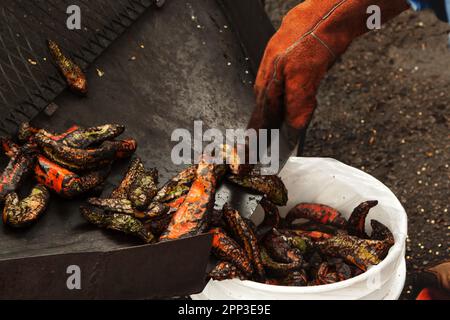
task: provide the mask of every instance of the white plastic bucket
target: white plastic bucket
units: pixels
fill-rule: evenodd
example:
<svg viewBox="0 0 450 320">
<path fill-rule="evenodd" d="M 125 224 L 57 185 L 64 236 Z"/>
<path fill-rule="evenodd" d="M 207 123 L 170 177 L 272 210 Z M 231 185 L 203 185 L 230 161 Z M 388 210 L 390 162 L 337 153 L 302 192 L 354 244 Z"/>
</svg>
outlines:
<svg viewBox="0 0 450 320">
<path fill-rule="evenodd" d="M 202 293 L 191 297 L 195 299 L 256 300 L 260 299 L 275 300 L 368 299 L 398 299 L 404 285 L 406 273 L 405 260 L 405 242 L 407 234 L 407 216 L 405 210 L 392 192 L 382 183 L 370 175 L 332 159 L 316 158 L 291 158 L 280 174 L 289 192 L 289 201 L 286 207 L 280 208 L 280 214 L 284 217 L 292 207 L 301 202 L 310 202 L 326 204 L 337 209 L 348 217 L 354 208 L 362 202 L 369 200 L 379 200 L 378 206 L 372 209 L 366 222 L 366 230 L 371 231 L 370 224 L 370 219 L 376 219 L 386 225 L 393 232 L 395 239 L 395 243 L 387 256 L 379 265 L 371 267 L 368 271 L 354 278 L 334 284 L 308 287 L 287 287 L 262 284 L 251 281 L 241 281 L 236 279 L 223 281 L 210 281 Z M 263 210 L 259 207 L 252 218 L 258 225 L 263 219 Z"/>
</svg>

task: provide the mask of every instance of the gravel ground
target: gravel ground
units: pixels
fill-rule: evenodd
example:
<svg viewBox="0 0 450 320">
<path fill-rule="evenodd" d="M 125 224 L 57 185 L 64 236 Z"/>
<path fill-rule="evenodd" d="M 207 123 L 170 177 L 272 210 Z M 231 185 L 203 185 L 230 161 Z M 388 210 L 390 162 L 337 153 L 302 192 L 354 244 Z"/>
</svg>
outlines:
<svg viewBox="0 0 450 320">
<path fill-rule="evenodd" d="M 318 96 L 319 106 L 308 134 L 305 151 L 307 156 L 317 156 L 332 157 L 371 174 L 390 187 L 404 205 L 409 217 L 409 238 L 407 244 L 407 257 L 408 277 L 402 299 L 413 299 L 419 290 L 413 284 L 411 275 L 414 271 L 450 257 L 449 243 L 450 153 L 449 117 L 450 97 L 450 50 L 446 48 L 449 25 L 439 22 L 430 12 L 418 13 L 410 11 L 403 14 L 377 32 L 373 32 L 357 39 L 342 58 L 332 69 L 323 83 Z M 300 1 L 266 0 L 266 8 L 277 27 L 285 12 Z"/>
</svg>

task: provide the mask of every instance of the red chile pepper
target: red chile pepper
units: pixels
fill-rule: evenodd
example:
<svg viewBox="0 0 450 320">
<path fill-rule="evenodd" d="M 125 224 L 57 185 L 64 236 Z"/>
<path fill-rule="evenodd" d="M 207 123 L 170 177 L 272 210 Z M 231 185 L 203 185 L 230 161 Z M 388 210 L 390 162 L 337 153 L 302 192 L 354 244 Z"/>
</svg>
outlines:
<svg viewBox="0 0 450 320">
<path fill-rule="evenodd" d="M 261 280 L 265 278 L 264 268 L 262 263 L 260 251 L 257 238 L 252 229 L 241 216 L 239 212 L 225 205 L 223 210 L 223 214 L 224 218 L 235 237 L 242 244 L 247 255 L 251 260 L 255 268 L 258 275 Z"/>
<path fill-rule="evenodd" d="M 109 172 L 109 167 L 101 171 L 92 172 L 83 176 L 81 176 L 66 169 L 56 164 L 42 156 L 38 156 L 38 162 L 35 167 L 35 176 L 38 182 L 44 185 L 59 195 L 66 198 L 74 198 L 93 189 L 102 183 L 103 183 Z"/>
<path fill-rule="evenodd" d="M 347 222 L 343 216 L 335 209 L 325 205 L 320 204 L 308 203 L 301 203 L 291 209 L 285 219 L 286 223 L 290 225 L 297 219 L 306 219 L 324 224 L 328 224 L 340 228 L 346 228 Z"/>
<path fill-rule="evenodd" d="M 370 209 L 378 205 L 378 201 L 367 201 L 362 203 L 354 209 L 349 219 L 347 229 L 349 231 L 349 235 L 358 236 L 356 237 L 368 239 L 368 237 L 365 231 L 365 225 L 366 217 L 368 216 Z"/>
<path fill-rule="evenodd" d="M 225 172 L 225 166 L 209 164 L 203 161 L 198 167 L 197 172 L 197 176 L 188 193 L 185 200 L 174 215 L 170 225 L 166 232 L 160 237 L 160 241 L 167 240 L 172 240 L 197 235 L 203 232 L 208 228 L 209 218 L 209 214 L 213 208 L 215 200 L 215 194 L 219 179 Z"/>
<path fill-rule="evenodd" d="M 214 254 L 217 258 L 231 262 L 237 266 L 246 276 L 250 276 L 253 274 L 253 270 L 251 262 L 242 248 L 233 239 L 226 235 L 224 231 L 220 228 L 216 228 L 209 231 L 213 236 L 212 246 L 212 250 Z"/>
</svg>

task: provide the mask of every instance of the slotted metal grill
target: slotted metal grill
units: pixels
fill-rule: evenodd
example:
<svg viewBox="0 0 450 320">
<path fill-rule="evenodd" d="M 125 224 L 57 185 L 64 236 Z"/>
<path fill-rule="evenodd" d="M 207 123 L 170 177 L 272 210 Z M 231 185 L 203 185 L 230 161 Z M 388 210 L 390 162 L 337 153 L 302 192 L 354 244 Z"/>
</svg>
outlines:
<svg viewBox="0 0 450 320">
<path fill-rule="evenodd" d="M 157 0 L 5 0 L 0 2 L 0 134 L 14 134 L 19 124 L 34 117 L 48 105 L 67 86 L 52 63 L 45 40 L 50 39 L 57 41 L 65 52 L 69 54 L 79 66 L 85 69 L 121 34 L 149 7 L 155 4 Z M 69 5 L 78 5 L 81 10 L 81 30 L 70 30 L 65 26 L 68 16 L 66 12 Z"/>
</svg>

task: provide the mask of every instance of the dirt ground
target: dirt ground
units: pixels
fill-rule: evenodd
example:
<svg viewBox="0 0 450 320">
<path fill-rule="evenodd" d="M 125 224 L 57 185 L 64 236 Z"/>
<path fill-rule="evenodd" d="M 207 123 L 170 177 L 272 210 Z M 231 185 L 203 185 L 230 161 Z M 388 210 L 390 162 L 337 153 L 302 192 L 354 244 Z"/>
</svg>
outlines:
<svg viewBox="0 0 450 320">
<path fill-rule="evenodd" d="M 407 260 L 408 276 L 402 299 L 413 299 L 419 289 L 414 286 L 411 275 L 417 270 L 450 257 L 449 242 L 450 157 L 449 113 L 450 103 L 450 51 L 447 47 L 449 25 L 438 21 L 431 12 L 417 13 L 410 10 L 379 30 L 366 35 L 356 40 L 348 51 L 332 69 L 323 83 L 318 97 L 319 106 L 308 134 L 305 151 L 307 156 L 332 157 L 373 175 L 392 189 L 406 209 L 409 219 L 409 238 L 407 244 Z M 299 0 L 266 0 L 266 8 L 277 27 L 280 19 L 289 8 L 297 4 Z"/>
</svg>

